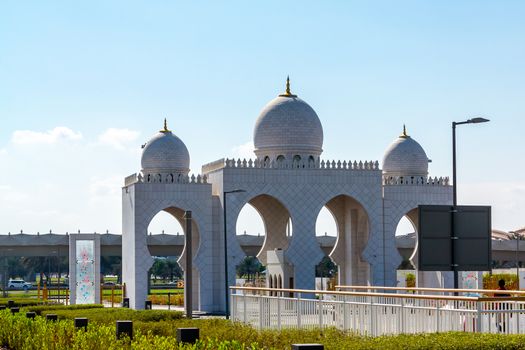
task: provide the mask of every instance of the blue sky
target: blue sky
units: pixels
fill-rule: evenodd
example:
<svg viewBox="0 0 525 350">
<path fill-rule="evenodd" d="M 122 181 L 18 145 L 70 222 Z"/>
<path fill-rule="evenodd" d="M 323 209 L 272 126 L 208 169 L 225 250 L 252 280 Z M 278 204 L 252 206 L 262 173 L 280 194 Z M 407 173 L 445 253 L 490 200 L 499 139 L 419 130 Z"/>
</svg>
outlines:
<svg viewBox="0 0 525 350">
<path fill-rule="evenodd" d="M 491 119 L 491 123 L 458 128 L 458 188 L 460 204 L 493 204 L 493 227 L 508 230 L 525 226 L 525 154 L 523 141 L 525 88 L 525 3 L 521 1 L 477 1 L 410 1 L 258 2 L 88 1 L 82 3 L 62 1 L 11 1 L 0 4 L 0 171 L 0 233 L 23 231 L 121 231 L 120 190 L 124 177 L 140 169 L 140 146 L 161 127 L 163 118 L 167 116 L 171 129 L 185 142 L 190 152 L 192 172 L 199 172 L 202 164 L 227 156 L 245 156 L 251 142 L 254 122 L 263 106 L 284 89 L 284 80 L 289 73 L 294 91 L 317 111 L 324 127 L 324 159 L 381 160 L 384 151 L 406 123 L 409 134 L 419 141 L 433 161 L 429 169 L 433 176 L 451 176 L 451 122 L 481 115 Z M 247 218 L 239 229 L 257 231 Z"/>
</svg>

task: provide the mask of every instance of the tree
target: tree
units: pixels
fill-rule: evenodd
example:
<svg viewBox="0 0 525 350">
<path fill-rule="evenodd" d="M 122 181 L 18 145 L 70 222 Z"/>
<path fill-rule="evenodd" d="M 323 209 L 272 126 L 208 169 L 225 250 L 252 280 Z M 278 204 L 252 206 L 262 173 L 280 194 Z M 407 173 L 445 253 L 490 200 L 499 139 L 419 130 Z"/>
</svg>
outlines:
<svg viewBox="0 0 525 350">
<path fill-rule="evenodd" d="M 104 275 L 116 275 L 117 277 L 117 283 L 119 283 L 121 279 L 121 257 L 117 256 L 101 256 L 101 263 L 100 267 L 101 269 L 101 273 Z"/>
<path fill-rule="evenodd" d="M 256 280 L 255 279 L 256 274 L 262 272 L 264 268 L 257 258 L 253 256 L 247 256 L 237 267 L 237 276 L 242 277 L 247 276 L 247 280 L 250 281 Z"/>
<path fill-rule="evenodd" d="M 151 269 L 151 272 L 155 278 L 161 277 L 164 282 L 168 277 L 171 282 L 176 278 L 181 278 L 183 274 L 180 266 L 176 260 L 163 258 L 155 258 L 154 264 Z"/>
<path fill-rule="evenodd" d="M 335 276 L 337 272 L 337 266 L 328 256 L 324 256 L 320 263 L 316 266 L 316 277 L 327 277 L 331 278 Z"/>
<path fill-rule="evenodd" d="M 183 272 L 180 266 L 177 262 L 177 261 L 171 259 L 167 259 L 166 262 L 166 266 L 167 268 L 170 281 L 173 281 L 175 277 L 180 278 L 182 278 L 183 274 Z"/>
<path fill-rule="evenodd" d="M 168 272 L 167 268 L 166 259 L 159 258 L 155 258 L 155 260 L 151 269 L 151 272 L 156 280 L 159 277 L 163 279 L 164 281 L 167 276 L 168 276 Z"/>
<path fill-rule="evenodd" d="M 22 257 L 22 264 L 28 272 L 30 274 L 34 274 L 38 273 L 40 276 L 40 284 L 42 287 L 44 280 L 44 276 L 46 277 L 46 281 L 49 282 L 49 278 L 48 274 L 49 266 L 48 257 L 40 256 L 36 256 L 32 257 Z"/>
</svg>

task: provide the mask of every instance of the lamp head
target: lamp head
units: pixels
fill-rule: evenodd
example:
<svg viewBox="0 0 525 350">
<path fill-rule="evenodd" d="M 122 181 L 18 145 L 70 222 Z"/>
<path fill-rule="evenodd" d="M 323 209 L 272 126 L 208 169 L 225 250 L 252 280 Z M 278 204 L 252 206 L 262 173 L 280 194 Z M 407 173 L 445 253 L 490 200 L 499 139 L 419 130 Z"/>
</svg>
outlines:
<svg viewBox="0 0 525 350">
<path fill-rule="evenodd" d="M 475 118 L 470 119 L 466 122 L 471 123 L 483 123 L 488 122 L 491 120 L 480 117 L 477 117 Z"/>
</svg>

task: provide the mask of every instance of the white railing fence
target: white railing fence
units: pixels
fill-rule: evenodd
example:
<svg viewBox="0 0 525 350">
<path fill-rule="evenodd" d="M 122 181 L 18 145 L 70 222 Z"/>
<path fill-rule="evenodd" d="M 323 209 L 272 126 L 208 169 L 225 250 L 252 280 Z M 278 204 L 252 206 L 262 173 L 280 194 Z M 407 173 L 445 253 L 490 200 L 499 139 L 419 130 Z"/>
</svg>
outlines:
<svg viewBox="0 0 525 350">
<path fill-rule="evenodd" d="M 455 331 L 515 334 L 525 333 L 525 297 L 519 297 L 457 297 L 438 295 L 422 295 L 387 293 L 299 290 L 241 287 L 231 287 L 231 320 L 249 324 L 259 329 L 308 328 L 319 328 L 332 327 L 364 335 L 377 336 L 387 334 L 417 333 Z"/>
</svg>

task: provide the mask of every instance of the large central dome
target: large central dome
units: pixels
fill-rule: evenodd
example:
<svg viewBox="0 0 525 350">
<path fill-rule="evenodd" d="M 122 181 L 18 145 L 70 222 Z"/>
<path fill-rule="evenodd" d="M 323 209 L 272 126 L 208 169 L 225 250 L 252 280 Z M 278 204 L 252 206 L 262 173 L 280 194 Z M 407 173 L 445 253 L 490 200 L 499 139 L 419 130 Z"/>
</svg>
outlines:
<svg viewBox="0 0 525 350">
<path fill-rule="evenodd" d="M 295 95 L 291 94 L 288 79 L 286 93 L 280 95 L 268 103 L 261 112 L 256 122 L 254 130 L 254 139 L 255 153 L 259 159 L 264 159 L 267 157 L 272 160 L 280 158 L 295 158 L 299 157 L 304 158 L 312 157 L 317 158 L 322 153 L 323 135 L 323 131 L 321 123 L 315 111 L 305 102 Z"/>
</svg>

